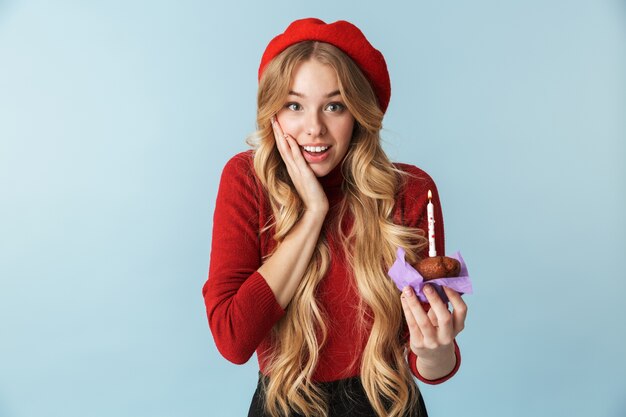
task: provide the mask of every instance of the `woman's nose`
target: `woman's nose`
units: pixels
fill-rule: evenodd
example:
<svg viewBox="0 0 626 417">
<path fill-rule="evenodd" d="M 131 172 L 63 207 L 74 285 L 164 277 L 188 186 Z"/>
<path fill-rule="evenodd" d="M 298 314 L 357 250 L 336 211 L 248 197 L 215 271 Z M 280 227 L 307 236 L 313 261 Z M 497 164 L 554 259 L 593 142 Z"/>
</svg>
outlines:
<svg viewBox="0 0 626 417">
<path fill-rule="evenodd" d="M 314 137 L 318 137 L 322 136 L 326 133 L 326 129 L 321 115 L 317 112 L 313 112 L 309 114 L 309 115 L 306 121 L 305 133 L 309 136 Z"/>
</svg>

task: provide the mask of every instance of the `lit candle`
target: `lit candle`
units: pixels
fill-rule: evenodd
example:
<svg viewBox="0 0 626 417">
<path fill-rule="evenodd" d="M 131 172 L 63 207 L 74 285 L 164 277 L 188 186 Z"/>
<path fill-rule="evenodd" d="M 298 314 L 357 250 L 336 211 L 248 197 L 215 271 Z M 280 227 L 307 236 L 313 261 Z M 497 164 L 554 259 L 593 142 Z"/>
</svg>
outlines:
<svg viewBox="0 0 626 417">
<path fill-rule="evenodd" d="M 434 225 L 435 221 L 434 216 L 434 207 L 431 200 L 432 198 L 432 194 L 431 190 L 428 190 L 428 196 L 429 202 L 427 206 L 428 225 L 429 247 L 429 257 L 433 257 L 437 256 L 435 245 L 435 238 Z"/>
</svg>

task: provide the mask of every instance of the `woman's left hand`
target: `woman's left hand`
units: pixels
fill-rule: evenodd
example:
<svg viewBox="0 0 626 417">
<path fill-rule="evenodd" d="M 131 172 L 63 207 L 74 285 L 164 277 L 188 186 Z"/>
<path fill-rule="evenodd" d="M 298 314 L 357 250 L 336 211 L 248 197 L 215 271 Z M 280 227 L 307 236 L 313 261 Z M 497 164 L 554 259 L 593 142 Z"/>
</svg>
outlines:
<svg viewBox="0 0 626 417">
<path fill-rule="evenodd" d="M 440 377 L 450 372 L 450 360 L 454 368 L 454 339 L 464 328 L 467 311 L 467 307 L 460 294 L 446 287 L 443 288 L 452 306 L 452 313 L 432 286 L 427 284 L 424 288 L 424 293 L 430 304 L 430 309 L 427 313 L 411 287 L 404 288 L 401 298 L 402 304 L 410 335 L 410 348 L 418 357 L 418 361 L 433 374 L 441 373 Z"/>
</svg>

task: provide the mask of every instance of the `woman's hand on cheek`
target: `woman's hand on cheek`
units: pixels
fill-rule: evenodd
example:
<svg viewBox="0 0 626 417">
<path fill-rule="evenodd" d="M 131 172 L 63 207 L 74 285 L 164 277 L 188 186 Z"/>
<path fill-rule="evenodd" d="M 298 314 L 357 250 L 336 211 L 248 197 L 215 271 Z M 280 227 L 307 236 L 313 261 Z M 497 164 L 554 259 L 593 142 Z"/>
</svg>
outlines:
<svg viewBox="0 0 626 417">
<path fill-rule="evenodd" d="M 443 288 L 453 307 L 453 312 L 449 311 L 447 307 L 432 286 L 426 285 L 424 292 L 432 309 L 427 314 L 411 287 L 405 288 L 401 297 L 401 301 L 410 335 L 410 349 L 418 356 L 419 360 L 433 365 L 447 357 L 454 351 L 454 338 L 463 330 L 467 311 L 467 306 L 458 293 L 445 287 Z"/>
<path fill-rule="evenodd" d="M 325 215 L 328 211 L 329 205 L 327 197 L 320 183 L 312 170 L 304 158 L 297 142 L 289 135 L 284 133 L 276 118 L 271 119 L 276 144 L 279 152 L 286 166 L 287 170 L 294 185 L 307 210 L 317 213 L 322 213 Z"/>
</svg>

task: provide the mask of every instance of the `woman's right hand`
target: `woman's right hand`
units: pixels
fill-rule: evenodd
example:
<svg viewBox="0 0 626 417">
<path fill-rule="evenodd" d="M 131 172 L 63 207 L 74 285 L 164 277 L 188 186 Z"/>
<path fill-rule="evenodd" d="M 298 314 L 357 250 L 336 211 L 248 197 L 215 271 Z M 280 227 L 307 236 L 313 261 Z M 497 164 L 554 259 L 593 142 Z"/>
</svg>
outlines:
<svg viewBox="0 0 626 417">
<path fill-rule="evenodd" d="M 328 211 L 329 205 L 327 197 L 317 177 L 304 158 L 297 142 L 289 135 L 284 133 L 276 118 L 272 117 L 271 121 L 278 150 L 286 166 L 289 175 L 307 211 L 326 215 Z"/>
</svg>

